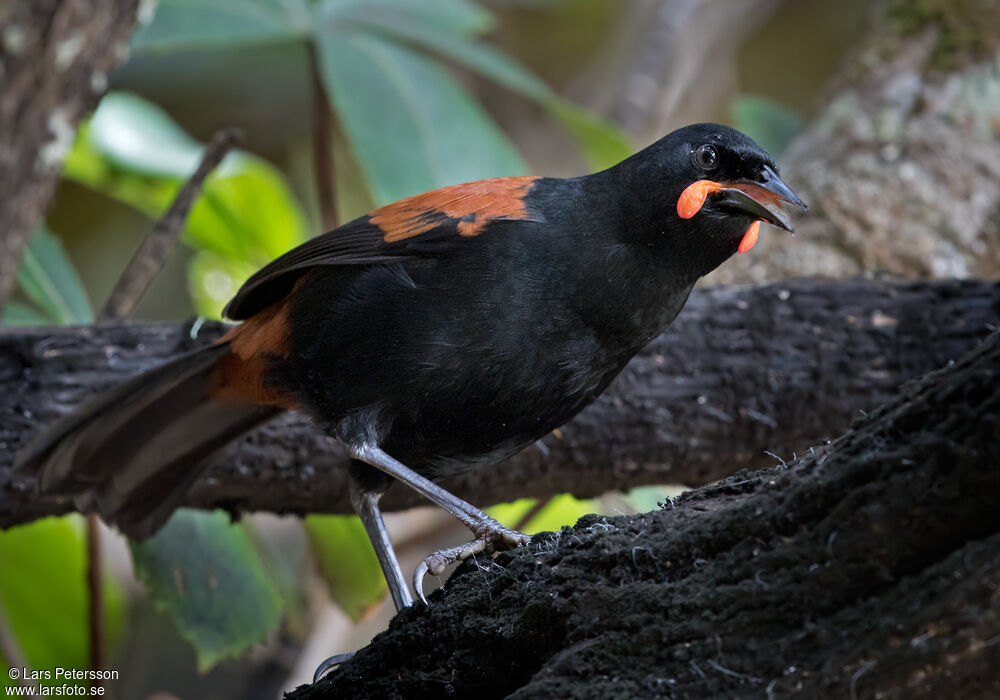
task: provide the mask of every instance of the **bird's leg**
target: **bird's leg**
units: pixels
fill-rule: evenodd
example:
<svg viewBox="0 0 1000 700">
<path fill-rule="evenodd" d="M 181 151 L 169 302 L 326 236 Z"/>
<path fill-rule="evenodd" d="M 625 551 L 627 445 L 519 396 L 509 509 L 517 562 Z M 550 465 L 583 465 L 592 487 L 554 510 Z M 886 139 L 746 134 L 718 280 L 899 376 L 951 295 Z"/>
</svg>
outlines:
<svg viewBox="0 0 1000 700">
<path fill-rule="evenodd" d="M 364 526 L 377 557 L 397 612 L 413 603 L 413 599 L 385 527 L 380 508 L 378 504 L 384 490 L 364 487 L 355 476 L 350 479 L 350 500 L 355 511 Z M 347 661 L 353 656 L 353 652 L 332 655 L 319 664 L 314 673 L 314 683 L 331 669 Z"/>
<path fill-rule="evenodd" d="M 528 536 L 505 527 L 481 510 L 462 500 L 406 466 L 376 446 L 369 443 L 347 445 L 352 458 L 370 465 L 406 484 L 452 514 L 474 533 L 475 539 L 461 546 L 433 553 L 418 566 L 414 575 L 414 591 L 426 603 L 422 590 L 422 578 L 427 573 L 439 574 L 451 563 L 463 560 L 476 553 L 483 552 L 491 553 L 527 544 L 531 540 Z"/>
<path fill-rule="evenodd" d="M 350 487 L 350 496 L 353 507 L 364 526 L 374 549 L 385 578 L 397 612 L 413 603 L 412 597 L 386 530 L 379 505 L 382 492 L 365 489 L 353 478 Z"/>
</svg>

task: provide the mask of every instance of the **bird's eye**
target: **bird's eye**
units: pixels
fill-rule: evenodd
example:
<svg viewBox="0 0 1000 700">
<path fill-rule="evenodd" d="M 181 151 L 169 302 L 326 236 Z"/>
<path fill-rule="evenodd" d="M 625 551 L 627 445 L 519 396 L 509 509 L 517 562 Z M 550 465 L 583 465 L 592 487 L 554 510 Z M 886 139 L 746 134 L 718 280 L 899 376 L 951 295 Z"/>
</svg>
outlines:
<svg viewBox="0 0 1000 700">
<path fill-rule="evenodd" d="M 707 171 L 715 168 L 718 164 L 719 157 L 716 149 L 712 145 L 704 144 L 695 149 L 692 156 L 695 164 L 700 168 Z"/>
</svg>

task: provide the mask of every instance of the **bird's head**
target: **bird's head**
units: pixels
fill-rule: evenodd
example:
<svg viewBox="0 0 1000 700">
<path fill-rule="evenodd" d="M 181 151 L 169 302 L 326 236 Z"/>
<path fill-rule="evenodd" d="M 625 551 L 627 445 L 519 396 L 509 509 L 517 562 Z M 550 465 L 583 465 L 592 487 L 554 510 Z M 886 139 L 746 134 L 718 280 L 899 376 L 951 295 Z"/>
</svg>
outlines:
<svg viewBox="0 0 1000 700">
<path fill-rule="evenodd" d="M 639 193 L 644 215 L 650 225 L 644 234 L 695 262 L 700 274 L 705 274 L 736 252 L 748 252 L 755 242 L 762 221 L 791 232 L 795 229 L 783 207 L 808 208 L 779 177 L 777 167 L 770 155 L 746 135 L 732 128 L 704 122 L 678 129 L 621 164 L 628 174 L 626 186 Z"/>
</svg>

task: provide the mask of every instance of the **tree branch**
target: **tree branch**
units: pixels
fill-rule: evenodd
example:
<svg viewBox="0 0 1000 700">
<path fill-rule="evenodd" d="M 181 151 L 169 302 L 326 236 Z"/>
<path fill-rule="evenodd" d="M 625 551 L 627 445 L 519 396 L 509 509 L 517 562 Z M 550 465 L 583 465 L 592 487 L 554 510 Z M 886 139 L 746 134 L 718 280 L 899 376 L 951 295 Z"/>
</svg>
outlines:
<svg viewBox="0 0 1000 700">
<path fill-rule="evenodd" d="M 54 193 L 63 158 L 72 143 L 75 127 L 93 108 L 107 86 L 108 74 L 126 54 L 128 38 L 134 25 L 138 0 L 62 0 L 47 2 L 17 1 L 0 3 L 0 25 L 3 29 L 3 39 L 0 43 L 0 221 L 0 305 L 15 287 L 17 269 L 25 246 Z"/>
<path fill-rule="evenodd" d="M 894 396 L 903 382 L 944 364 L 968 350 L 1000 322 L 1000 284 L 983 282 L 899 283 L 895 282 L 795 280 L 773 285 L 705 289 L 695 293 L 671 329 L 636 357 L 602 398 L 556 434 L 498 467 L 461 475 L 444 485 L 480 506 L 521 497 L 571 492 L 583 498 L 649 483 L 705 484 L 746 466 L 761 467 L 776 463 L 764 450 L 786 457 L 836 436 L 854 417 Z M 32 485 L 11 477 L 14 451 L 45 423 L 124 378 L 219 336 L 221 324 L 205 324 L 192 340 L 189 325 L 134 323 L 65 329 L 19 329 L 0 332 L 0 528 L 71 510 L 73 505 L 34 495 Z M 302 416 L 287 414 L 241 439 L 211 459 L 209 469 L 187 496 L 187 506 L 284 513 L 350 512 L 346 483 L 346 456 L 334 441 L 321 435 Z M 385 497 L 386 508 L 396 509 L 424 503 L 407 489 L 396 488 Z"/>
<path fill-rule="evenodd" d="M 995 333 L 961 360 L 912 384 L 838 440 L 784 468 L 739 475 L 685 495 L 657 512 L 618 518 L 584 517 L 572 530 L 538 535 L 528 547 L 462 566 L 430 604 L 404 610 L 378 638 L 325 680 L 289 695 L 289 699 L 446 695 L 458 697 L 883 698 L 987 698 L 1000 690 L 1000 609 L 995 602 L 1000 583 L 1000 412 L 1000 334 Z"/>
</svg>

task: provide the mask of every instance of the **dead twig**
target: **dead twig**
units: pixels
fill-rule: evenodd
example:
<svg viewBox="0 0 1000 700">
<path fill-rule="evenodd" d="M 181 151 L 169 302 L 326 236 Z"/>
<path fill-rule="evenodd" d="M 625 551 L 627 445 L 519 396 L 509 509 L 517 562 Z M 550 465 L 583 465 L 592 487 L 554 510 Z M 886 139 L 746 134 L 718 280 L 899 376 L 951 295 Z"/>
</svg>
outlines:
<svg viewBox="0 0 1000 700">
<path fill-rule="evenodd" d="M 537 500 L 522 517 L 518 520 L 513 529 L 521 531 L 546 507 L 547 507 L 554 497 L 550 495 Z"/>
<path fill-rule="evenodd" d="M 106 656 L 106 642 L 104 620 L 102 562 L 100 536 L 100 519 L 96 514 L 88 514 L 86 520 L 87 574 L 88 596 L 88 622 L 89 662 L 91 670 L 99 670 L 105 668 Z M 96 679 L 91 682 L 92 687 L 104 686 L 101 680 Z"/>
<path fill-rule="evenodd" d="M 176 244 L 189 211 L 202 187 L 204 180 L 242 136 L 241 130 L 234 128 L 226 128 L 216 133 L 206 148 L 203 158 L 197 169 L 180 189 L 167 212 L 158 220 L 150 233 L 142 242 L 113 289 L 99 316 L 100 320 L 112 320 L 126 317 L 136 306 L 163 265 Z"/>
</svg>

